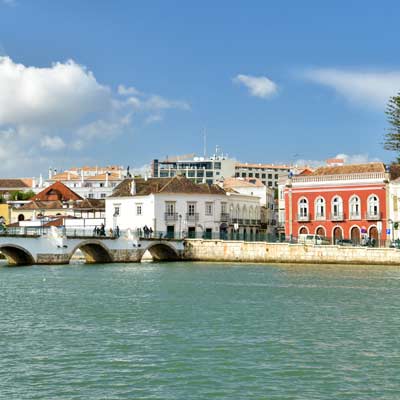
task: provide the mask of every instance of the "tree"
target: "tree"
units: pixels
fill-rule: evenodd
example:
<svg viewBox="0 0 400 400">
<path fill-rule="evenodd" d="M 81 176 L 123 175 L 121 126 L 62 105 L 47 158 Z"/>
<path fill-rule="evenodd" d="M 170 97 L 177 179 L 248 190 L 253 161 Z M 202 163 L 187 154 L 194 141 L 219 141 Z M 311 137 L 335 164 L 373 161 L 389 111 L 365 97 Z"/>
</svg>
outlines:
<svg viewBox="0 0 400 400">
<path fill-rule="evenodd" d="M 398 154 L 397 158 L 397 162 L 400 163 L 400 91 L 396 96 L 392 96 L 389 100 L 385 112 L 390 126 L 385 136 L 384 148 L 387 150 L 396 151 Z"/>
</svg>

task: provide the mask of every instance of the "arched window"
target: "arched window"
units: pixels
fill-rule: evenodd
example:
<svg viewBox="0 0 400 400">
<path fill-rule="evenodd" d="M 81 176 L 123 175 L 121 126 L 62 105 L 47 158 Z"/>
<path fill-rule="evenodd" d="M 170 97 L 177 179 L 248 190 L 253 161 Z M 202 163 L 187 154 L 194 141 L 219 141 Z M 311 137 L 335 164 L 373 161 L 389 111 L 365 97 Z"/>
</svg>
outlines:
<svg viewBox="0 0 400 400">
<path fill-rule="evenodd" d="M 375 195 L 371 195 L 368 199 L 368 207 L 367 218 L 375 218 L 379 217 L 380 213 L 379 208 L 379 200 L 377 196 Z"/>
<path fill-rule="evenodd" d="M 357 196 L 353 196 L 350 198 L 349 205 L 350 215 L 350 219 L 360 219 L 361 217 L 361 213 L 360 198 Z"/>
<path fill-rule="evenodd" d="M 332 200 L 332 219 L 335 220 L 342 220 L 343 218 L 343 202 L 341 197 L 339 196 L 335 196 Z"/>
<path fill-rule="evenodd" d="M 308 220 L 308 214 L 309 216 L 308 207 L 308 201 L 306 198 L 302 198 L 299 200 L 298 207 L 298 214 L 299 220 Z"/>
<path fill-rule="evenodd" d="M 315 215 L 315 219 L 324 219 L 326 218 L 326 214 L 325 199 L 321 197 L 318 197 L 315 204 L 315 210 L 316 214 Z"/>
</svg>

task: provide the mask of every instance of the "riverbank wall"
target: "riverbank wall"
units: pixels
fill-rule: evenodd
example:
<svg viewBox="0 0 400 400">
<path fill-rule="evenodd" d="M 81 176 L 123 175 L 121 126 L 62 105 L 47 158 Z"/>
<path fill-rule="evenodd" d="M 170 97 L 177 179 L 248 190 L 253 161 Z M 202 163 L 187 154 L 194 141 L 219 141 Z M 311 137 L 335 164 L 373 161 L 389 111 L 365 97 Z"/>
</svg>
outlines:
<svg viewBox="0 0 400 400">
<path fill-rule="evenodd" d="M 400 250 L 392 248 L 378 248 L 326 245 L 312 245 L 280 243 L 252 242 L 211 240 L 195 239 L 186 239 L 183 259 L 190 261 L 242 262 L 257 263 L 274 263 L 327 264 L 351 264 L 374 265 L 400 265 Z"/>
</svg>

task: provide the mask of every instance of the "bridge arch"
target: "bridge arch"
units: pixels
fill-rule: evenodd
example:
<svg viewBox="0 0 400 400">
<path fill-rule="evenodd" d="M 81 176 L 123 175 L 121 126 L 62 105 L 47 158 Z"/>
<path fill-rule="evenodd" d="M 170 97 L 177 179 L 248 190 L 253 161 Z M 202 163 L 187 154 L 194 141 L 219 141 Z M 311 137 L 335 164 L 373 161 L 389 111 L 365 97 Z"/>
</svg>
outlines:
<svg viewBox="0 0 400 400">
<path fill-rule="evenodd" d="M 20 246 L 13 244 L 5 244 L 0 246 L 0 250 L 6 258 L 9 265 L 31 265 L 35 264 L 35 260 L 31 253 L 26 249 Z"/>
<path fill-rule="evenodd" d="M 77 250 L 81 250 L 85 258 L 87 264 L 102 263 L 109 263 L 113 262 L 113 258 L 111 254 L 109 249 L 99 240 L 95 240 L 92 239 L 88 240 L 84 240 L 77 245 L 76 245 L 70 255 L 70 260 Z"/>
<path fill-rule="evenodd" d="M 166 241 L 161 242 L 157 241 L 158 242 L 151 243 L 145 248 L 143 254 L 147 251 L 150 253 L 154 261 L 176 261 L 180 259 L 180 255 L 173 245 Z"/>
</svg>

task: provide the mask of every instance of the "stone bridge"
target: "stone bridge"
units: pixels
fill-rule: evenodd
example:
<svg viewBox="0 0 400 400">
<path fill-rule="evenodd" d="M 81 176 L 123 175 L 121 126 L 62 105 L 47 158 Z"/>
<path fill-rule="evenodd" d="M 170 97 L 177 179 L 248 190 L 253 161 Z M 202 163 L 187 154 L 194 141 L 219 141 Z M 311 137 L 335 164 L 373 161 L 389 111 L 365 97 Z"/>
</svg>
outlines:
<svg viewBox="0 0 400 400">
<path fill-rule="evenodd" d="M 9 265 L 56 264 L 68 264 L 76 251 L 80 249 L 85 257 L 86 263 L 109 263 L 140 262 L 147 249 L 156 261 L 175 261 L 182 258 L 184 247 L 182 240 L 172 239 L 165 239 L 135 238 L 130 234 L 119 237 L 102 237 L 74 236 L 62 235 L 56 229 L 43 234 L 27 235 L 14 235 L 0 234 L 0 251 L 7 259 Z"/>
</svg>

